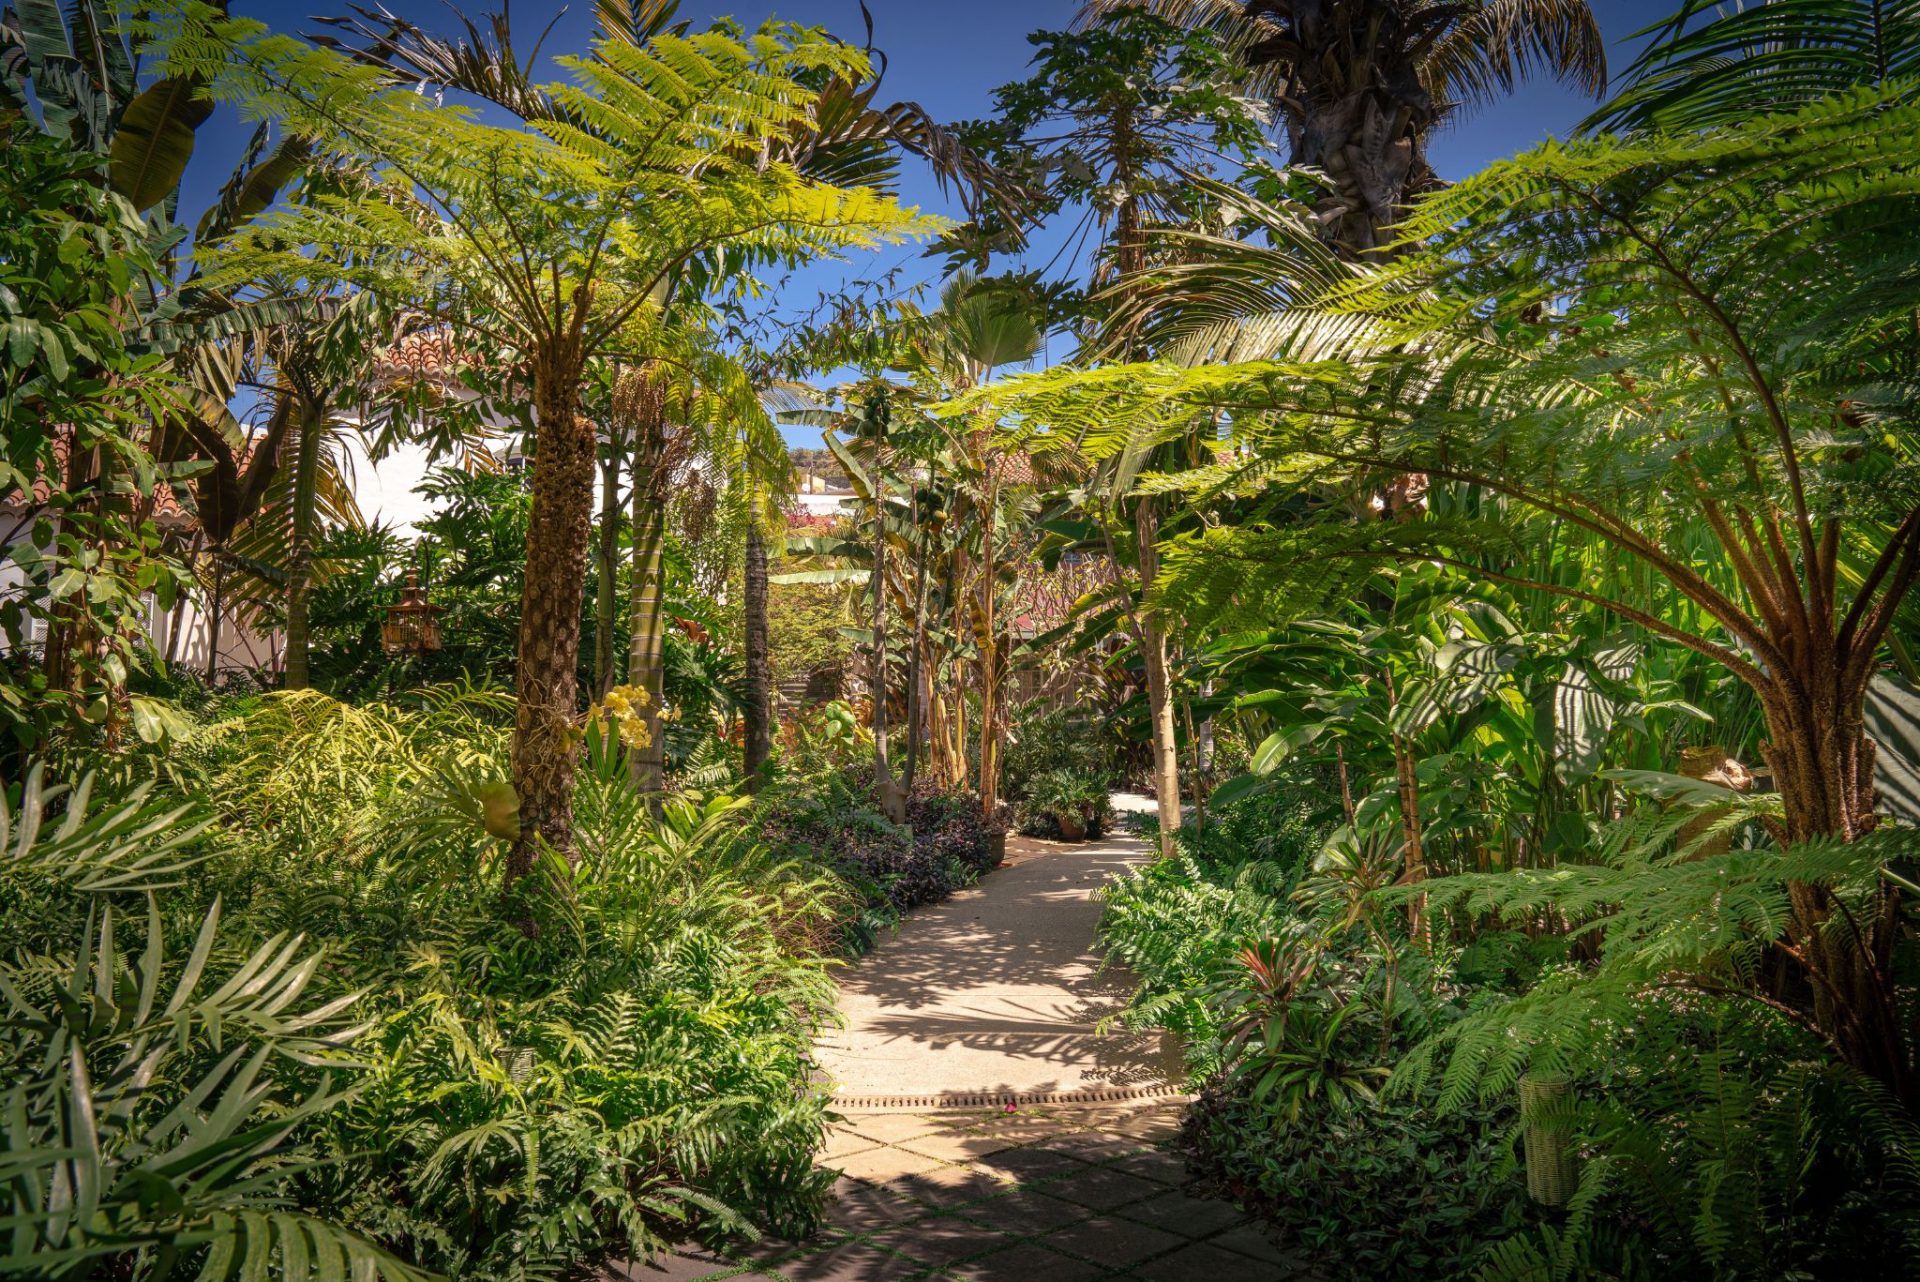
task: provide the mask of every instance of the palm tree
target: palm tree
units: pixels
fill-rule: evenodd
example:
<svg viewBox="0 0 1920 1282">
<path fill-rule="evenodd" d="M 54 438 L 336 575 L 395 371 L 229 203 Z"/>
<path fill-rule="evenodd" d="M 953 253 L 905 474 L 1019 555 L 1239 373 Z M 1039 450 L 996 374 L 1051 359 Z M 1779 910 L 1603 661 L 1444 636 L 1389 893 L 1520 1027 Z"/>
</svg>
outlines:
<svg viewBox="0 0 1920 1282">
<path fill-rule="evenodd" d="M 414 94 L 390 74 L 334 56 L 257 41 L 203 71 L 222 93 L 282 112 L 344 155 L 398 176 L 371 199 L 323 212 L 288 211 L 241 245 L 247 255 L 286 258 L 288 244 L 323 246 L 324 258 L 383 294 L 459 323 L 515 358 L 533 390 L 532 508 L 520 619 L 513 774 L 522 833 L 505 866 L 509 882 L 527 874 L 542 847 L 571 853 L 579 633 L 598 456 L 597 432 L 578 410 L 583 372 L 595 357 L 655 354 L 674 331 L 666 296 L 677 284 L 712 283 L 757 264 L 801 261 L 846 247 L 896 242 L 930 227 L 888 197 L 814 182 L 783 166 L 758 164 L 758 145 L 789 137 L 796 103 L 811 101 L 810 81 L 822 73 L 858 76 L 867 64 L 859 52 L 812 32 L 772 31 L 750 40 L 721 27 L 696 36 L 662 32 L 638 43 L 607 38 L 571 66 L 577 80 L 542 92 L 582 123 L 545 118 L 541 129 L 486 124 Z M 368 252 L 391 247 L 412 255 L 413 269 L 367 274 L 359 263 Z"/>
<path fill-rule="evenodd" d="M 1790 110 L 1856 87 L 1881 85 L 1920 72 L 1920 0 L 1767 0 L 1729 8 L 1722 0 L 1683 0 L 1672 15 L 1642 32 L 1652 37 L 1623 76 L 1627 87 L 1581 125 L 1584 130 L 1694 129 L 1742 122 L 1753 115 Z"/>
<path fill-rule="evenodd" d="M 1239 52 L 1248 70 L 1247 89 L 1271 101 L 1287 137 L 1293 164 L 1323 172 L 1329 187 L 1315 207 L 1326 239 L 1350 257 L 1380 256 L 1392 247 L 1388 228 L 1400 221 L 1412 197 L 1441 185 L 1426 157 L 1426 142 L 1436 128 L 1509 92 L 1536 68 L 1598 97 L 1607 83 L 1604 39 L 1586 0 L 1146 0 L 1145 8 L 1184 26 L 1214 28 Z M 1140 6 L 1140 0 L 1087 0 L 1083 21 Z"/>
</svg>

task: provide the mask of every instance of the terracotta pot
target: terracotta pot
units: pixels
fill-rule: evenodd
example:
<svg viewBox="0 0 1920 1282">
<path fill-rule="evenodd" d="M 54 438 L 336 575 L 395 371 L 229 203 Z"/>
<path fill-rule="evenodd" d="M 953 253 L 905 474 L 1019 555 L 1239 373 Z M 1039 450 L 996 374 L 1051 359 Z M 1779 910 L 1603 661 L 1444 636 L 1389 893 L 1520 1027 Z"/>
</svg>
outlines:
<svg viewBox="0 0 1920 1282">
<path fill-rule="evenodd" d="M 1076 842 L 1084 840 L 1087 834 L 1085 822 L 1081 815 L 1061 813 L 1055 816 L 1063 841 Z"/>
</svg>

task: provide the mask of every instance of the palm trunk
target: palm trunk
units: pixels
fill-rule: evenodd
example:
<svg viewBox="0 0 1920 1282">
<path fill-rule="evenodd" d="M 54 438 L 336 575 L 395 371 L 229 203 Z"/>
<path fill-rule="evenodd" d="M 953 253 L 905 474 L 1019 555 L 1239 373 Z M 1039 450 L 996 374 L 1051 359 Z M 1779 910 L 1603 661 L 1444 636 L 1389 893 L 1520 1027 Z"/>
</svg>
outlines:
<svg viewBox="0 0 1920 1282">
<path fill-rule="evenodd" d="M 661 716 L 664 693 L 664 626 L 662 569 L 665 534 L 666 501 L 660 472 L 650 451 L 636 450 L 632 498 L 633 555 L 630 594 L 630 626 L 629 683 L 645 691 L 648 701 L 644 713 L 649 742 L 631 756 L 632 781 L 639 790 L 649 795 L 656 812 L 666 785 L 664 727 Z"/>
<path fill-rule="evenodd" d="M 224 562 L 217 549 L 209 557 L 212 562 L 212 581 L 209 592 L 209 608 L 207 618 L 207 652 L 204 674 L 206 684 L 211 689 L 214 685 L 218 670 L 218 649 L 223 608 Z"/>
<path fill-rule="evenodd" d="M 617 451 L 610 446 L 608 455 L 601 461 L 601 483 L 602 489 L 596 563 L 595 644 L 595 694 L 602 698 L 614 685 L 617 647 L 613 621 L 617 606 L 616 578 L 620 512 L 619 480 L 620 462 Z"/>
<path fill-rule="evenodd" d="M 538 436 L 532 470 L 532 503 L 518 637 L 516 722 L 512 743 L 512 771 L 520 809 L 520 835 L 509 853 L 505 873 L 509 884 L 530 872 L 543 846 L 573 858 L 571 810 L 577 744 L 574 736 L 582 607 L 593 511 L 597 445 L 593 424 L 576 414 L 579 362 L 564 353 L 549 353 L 536 365 L 534 379 Z"/>
<path fill-rule="evenodd" d="M 309 612 L 312 548 L 316 519 L 318 472 L 325 416 L 319 405 L 304 404 L 292 483 L 290 552 L 289 556 L 283 685 L 287 690 L 304 690 L 310 686 L 310 635 Z"/>
<path fill-rule="evenodd" d="M 744 766 L 748 791 L 758 791 L 761 773 L 771 753 L 771 681 L 767 622 L 768 572 L 766 548 L 757 505 L 748 525 L 745 552 L 744 596 L 745 664 L 748 695 L 745 716 Z"/>
</svg>

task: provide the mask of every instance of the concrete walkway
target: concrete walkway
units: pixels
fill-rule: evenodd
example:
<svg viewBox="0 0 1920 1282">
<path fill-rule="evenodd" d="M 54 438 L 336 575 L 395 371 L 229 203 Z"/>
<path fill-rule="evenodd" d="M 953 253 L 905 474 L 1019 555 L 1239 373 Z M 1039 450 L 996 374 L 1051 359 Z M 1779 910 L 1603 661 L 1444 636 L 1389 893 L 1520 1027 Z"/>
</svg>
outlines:
<svg viewBox="0 0 1920 1282">
<path fill-rule="evenodd" d="M 1096 893 L 1109 879 L 1150 856 L 1144 843 L 1130 834 L 1074 846 L 1011 837 L 1006 863 L 977 885 L 918 913 L 840 979 L 845 1027 L 823 1037 L 816 1052 L 842 1111 L 1043 1103 L 1093 1102 L 1177 1092 L 1181 1079 L 1178 1051 L 1158 1033 L 1096 1032 L 1096 1023 L 1121 1009 L 1132 989 L 1126 976 L 1102 970 L 1092 944 L 1100 909 Z"/>
<path fill-rule="evenodd" d="M 825 1231 L 811 1242 L 766 1241 L 716 1254 L 694 1250 L 618 1271 L 633 1280 L 763 1278 L 794 1282 L 1094 1282 L 1250 1282 L 1303 1276 L 1293 1262 L 1231 1204 L 1189 1194 L 1182 1160 L 1168 1149 L 1183 1111 L 1177 1050 L 1156 1036 L 1095 1031 L 1096 1022 L 1118 1010 L 1130 990 L 1125 976 L 1100 971 L 1091 943 L 1100 908 L 1094 894 L 1110 875 L 1151 857 L 1137 838 L 1119 837 L 1079 846 L 1011 839 L 1006 865 L 944 904 L 922 910 L 841 979 L 845 1027 L 824 1037 L 817 1051 L 842 1116 L 821 1159 L 841 1172 Z"/>
</svg>

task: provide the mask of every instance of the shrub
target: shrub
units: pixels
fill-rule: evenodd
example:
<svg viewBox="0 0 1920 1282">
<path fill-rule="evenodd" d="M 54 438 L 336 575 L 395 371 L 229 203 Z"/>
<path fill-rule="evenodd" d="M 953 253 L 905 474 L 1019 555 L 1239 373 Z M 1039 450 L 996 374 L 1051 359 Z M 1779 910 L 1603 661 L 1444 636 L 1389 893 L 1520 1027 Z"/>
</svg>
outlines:
<svg viewBox="0 0 1920 1282">
<path fill-rule="evenodd" d="M 1064 770 L 1087 774 L 1109 781 L 1122 777 L 1120 740 L 1104 721 L 1072 706 L 1043 709 L 1032 706 L 1010 713 L 1007 723 L 1014 728 L 1004 749 L 1002 765 L 1002 788 L 1004 796 L 1012 803 L 1025 801 L 1034 782 L 1047 773 Z"/>
<path fill-rule="evenodd" d="M 778 921 L 820 912 L 833 893 L 820 878 L 779 862 L 723 811 L 702 819 L 683 806 L 655 841 L 642 823 L 590 845 L 577 869 L 551 859 L 540 874 L 562 892 L 530 894 L 516 913 L 532 913 L 540 928 L 530 937 L 495 911 L 449 913 L 408 955 L 407 979 L 368 1039 L 377 1049 L 368 1087 L 328 1137 L 343 1158 L 339 1185 L 324 1190 L 350 1207 L 353 1219 L 434 1269 L 465 1278 L 557 1271 L 611 1244 L 640 1259 L 685 1234 L 739 1231 L 754 1221 L 784 1233 L 805 1233 L 815 1225 L 828 1181 L 810 1162 L 824 1132 L 824 1101 L 810 1088 L 807 1055 L 813 1033 L 829 1017 L 834 992 L 819 960 L 791 955 Z"/>
<path fill-rule="evenodd" d="M 1068 837 L 1070 829 L 1077 830 L 1077 837 L 1098 837 L 1111 820 L 1111 777 L 1082 769 L 1062 768 L 1045 772 L 1028 781 L 1028 796 L 1016 806 L 1016 820 L 1022 832 L 1035 836 Z"/>
<path fill-rule="evenodd" d="M 1194 1174 L 1260 1214 L 1290 1246 L 1312 1259 L 1316 1274 L 1335 1279 L 1444 1279 L 1470 1275 L 1489 1243 L 1514 1234 L 1529 1218 L 1528 1204 L 1505 1141 L 1514 1119 L 1510 1110 L 1477 1115 L 1441 1114 L 1427 1100 L 1379 1102 L 1349 1108 L 1318 1099 L 1292 1120 L 1254 1101 L 1248 1084 L 1216 1082 L 1203 1093 L 1189 1114 L 1182 1136 Z"/>
<path fill-rule="evenodd" d="M 193 839 L 194 875 L 156 893 L 170 939 L 187 939 L 216 894 L 224 905 L 217 965 L 242 958 L 281 931 L 302 931 L 326 960 L 310 977 L 315 1003 L 358 994 L 357 1093 L 316 1116 L 290 1115 L 289 1197 L 307 1212 L 426 1268 L 464 1279 L 518 1279 L 576 1271 L 610 1250 L 641 1259 L 669 1240 L 765 1229 L 802 1233 L 816 1220 L 826 1189 L 811 1161 L 824 1133 L 825 1101 L 812 1084 L 809 1046 L 834 1005 L 824 949 L 849 901 L 843 884 L 817 867 L 787 861 L 754 837 L 748 806 L 723 797 L 701 808 L 675 801 L 657 823 L 614 763 L 590 755 L 576 797 L 579 865 L 549 860 L 511 905 L 498 892 L 500 843 L 481 828 L 479 799 L 504 776 L 505 700 L 460 687 L 422 692 L 409 705 L 346 706 L 315 692 L 216 701 L 218 720 L 168 750 L 162 793 L 206 798 L 214 825 Z"/>
<path fill-rule="evenodd" d="M 845 881 L 862 906 L 843 922 L 842 947 L 855 954 L 870 948 L 878 932 L 896 923 L 904 911 L 943 900 L 994 866 L 994 836 L 1004 829 L 984 814 L 977 798 L 968 793 L 938 791 L 922 782 L 909 800 L 907 825 L 896 825 L 885 819 L 872 793 L 868 767 L 822 774 L 802 783 L 789 784 L 762 808 L 762 837 L 790 855 L 832 870 Z"/>
<path fill-rule="evenodd" d="M 341 1111 L 359 1084 L 355 995 L 321 998 L 325 955 L 282 933 L 243 947 L 215 901 L 194 924 L 185 962 L 170 949 L 159 895 L 204 857 L 188 849 L 200 832 L 187 811 L 157 805 L 143 788 L 93 806 L 91 775 L 71 791 L 45 783 L 37 764 L 22 784 L 18 813 L 0 796 L 0 876 L 11 904 L 35 907 L 23 920 L 6 918 L 0 972 L 0 1100 L 7 1120 L 0 1155 L 9 1233 L 0 1253 L 0 1274 L 48 1278 L 128 1275 L 144 1267 L 164 1277 L 168 1261 L 204 1263 L 203 1274 L 254 1282 L 352 1277 L 407 1282 L 419 1275 L 345 1227 L 332 1209 L 289 1208 L 292 1186 L 323 1159 L 311 1136 Z M 26 943 L 62 908 L 74 933 L 46 952 Z M 50 823 L 49 805 L 65 809 L 57 826 Z"/>
</svg>

